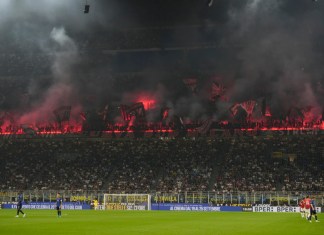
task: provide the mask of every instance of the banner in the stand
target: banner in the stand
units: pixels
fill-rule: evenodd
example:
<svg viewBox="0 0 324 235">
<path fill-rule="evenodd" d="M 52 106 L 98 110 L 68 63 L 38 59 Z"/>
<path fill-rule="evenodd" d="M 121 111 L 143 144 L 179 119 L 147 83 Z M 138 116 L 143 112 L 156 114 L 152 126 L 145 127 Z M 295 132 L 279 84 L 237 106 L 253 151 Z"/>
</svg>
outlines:
<svg viewBox="0 0 324 235">
<path fill-rule="evenodd" d="M 32 203 L 24 204 L 23 203 L 22 209 L 55 209 L 56 207 L 56 205 L 53 201 L 52 203 L 48 202 L 30 202 Z M 62 208 L 64 210 L 84 210 L 89 209 L 91 208 L 89 204 L 83 204 L 68 202 L 70 203 L 63 203 Z M 14 204 L 2 204 L 2 208 L 5 209 L 16 209 L 18 205 Z"/>
<path fill-rule="evenodd" d="M 242 207 L 240 206 L 214 206 L 207 204 L 195 204 L 177 203 L 152 203 L 151 207 L 153 211 L 154 210 L 158 210 L 177 211 L 206 211 L 223 212 L 227 211 L 236 212 L 242 212 Z"/>
</svg>

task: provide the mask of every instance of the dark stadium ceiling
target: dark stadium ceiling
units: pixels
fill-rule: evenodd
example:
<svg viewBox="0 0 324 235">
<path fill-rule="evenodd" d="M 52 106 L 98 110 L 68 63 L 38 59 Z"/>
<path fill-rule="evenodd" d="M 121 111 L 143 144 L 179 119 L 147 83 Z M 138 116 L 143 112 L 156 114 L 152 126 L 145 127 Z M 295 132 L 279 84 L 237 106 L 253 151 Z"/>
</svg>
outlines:
<svg viewBox="0 0 324 235">
<path fill-rule="evenodd" d="M 121 1 L 115 0 L 89 0 L 88 2 L 91 6 L 91 13 L 96 14 L 96 11 L 108 10 L 107 11 L 113 10 L 111 13 L 115 23 L 124 21 L 130 24 L 138 23 L 147 24 L 157 23 L 161 24 L 165 23 L 170 24 L 197 22 L 201 20 L 208 19 L 218 20 L 220 22 L 227 21 L 229 8 L 242 8 L 249 2 L 256 5 L 266 1 L 264 0 L 213 0 L 210 5 L 211 0 L 125 0 Z M 271 1 L 275 4 L 279 3 L 284 10 L 289 14 L 302 14 L 308 10 L 317 7 L 323 8 L 323 4 L 320 0 L 316 1 L 312 0 L 280 0 L 276 1 Z"/>
<path fill-rule="evenodd" d="M 236 9 L 243 8 L 250 1 L 254 5 L 261 4 L 265 0 L 213 0 L 211 5 L 209 0 L 112 0 L 71 0 L 67 1 L 63 0 L 44 0 L 40 1 L 24 0 L 1 0 L 0 5 L 1 21 L 11 18 L 38 19 L 38 17 L 46 16 L 46 20 L 42 19 L 43 23 L 49 22 L 64 23 L 65 27 L 70 26 L 76 29 L 85 26 L 89 31 L 97 26 L 114 27 L 167 26 L 205 23 L 205 21 L 211 21 L 222 24 L 227 22 L 230 14 L 230 9 Z M 308 10 L 315 8 L 319 8 L 324 9 L 324 3 L 320 0 L 316 1 L 312 0 L 276 0 L 278 1 L 271 1 L 275 4 L 280 3 L 280 7 L 284 9 L 284 14 L 289 14 L 293 16 L 307 14 Z M 83 14 L 83 10 L 86 3 L 90 5 L 90 10 L 89 14 Z"/>
</svg>

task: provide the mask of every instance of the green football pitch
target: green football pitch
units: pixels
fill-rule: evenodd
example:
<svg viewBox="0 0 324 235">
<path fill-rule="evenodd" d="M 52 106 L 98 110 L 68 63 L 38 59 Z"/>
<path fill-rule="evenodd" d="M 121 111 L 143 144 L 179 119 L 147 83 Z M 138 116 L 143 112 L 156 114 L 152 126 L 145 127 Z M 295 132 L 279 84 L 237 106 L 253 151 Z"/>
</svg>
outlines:
<svg viewBox="0 0 324 235">
<path fill-rule="evenodd" d="M 15 210 L 0 210 L 0 235 L 36 235 L 40 234 L 49 235 L 58 235 L 63 234 L 74 235 L 125 234 L 174 234 L 178 235 L 185 234 L 195 234 L 199 235 L 207 234 L 220 235 L 225 234 L 254 235 L 252 234 L 263 235 L 288 235 L 292 234 L 301 235 L 324 235 L 324 222 L 315 223 L 315 221 L 310 223 L 300 217 L 300 214 L 294 213 L 282 213 L 216 212 L 193 212 L 147 211 L 70 211 L 62 211 L 62 218 L 57 218 L 55 210 L 25 210 L 28 216 L 24 217 L 15 218 Z M 321 219 L 321 213 L 318 218 Z"/>
</svg>

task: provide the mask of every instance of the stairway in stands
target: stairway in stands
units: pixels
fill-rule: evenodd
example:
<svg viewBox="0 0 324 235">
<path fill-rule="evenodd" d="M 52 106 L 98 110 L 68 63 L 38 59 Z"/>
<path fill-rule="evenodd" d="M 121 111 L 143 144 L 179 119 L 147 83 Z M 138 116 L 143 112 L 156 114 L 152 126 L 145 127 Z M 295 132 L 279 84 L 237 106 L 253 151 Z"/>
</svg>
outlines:
<svg viewBox="0 0 324 235">
<path fill-rule="evenodd" d="M 223 167 L 225 162 L 226 156 L 226 155 L 231 153 L 234 145 L 235 144 L 235 139 L 233 139 L 234 142 L 230 143 L 228 143 L 224 142 L 224 143 L 216 152 L 212 162 L 212 170 L 213 168 L 209 182 L 208 189 L 208 191 L 212 191 L 214 189 L 214 185 L 216 181 L 217 178 L 222 175 L 223 171 Z"/>
</svg>

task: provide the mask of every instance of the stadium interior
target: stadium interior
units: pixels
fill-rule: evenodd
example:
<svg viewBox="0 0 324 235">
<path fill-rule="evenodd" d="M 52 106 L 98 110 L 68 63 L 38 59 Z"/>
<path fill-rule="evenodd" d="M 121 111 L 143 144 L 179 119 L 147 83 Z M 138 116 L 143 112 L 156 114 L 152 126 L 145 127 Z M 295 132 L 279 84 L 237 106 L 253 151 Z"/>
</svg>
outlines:
<svg viewBox="0 0 324 235">
<path fill-rule="evenodd" d="M 323 204 L 324 180 L 324 82 L 322 26 L 324 18 L 319 12 L 323 10 L 324 5 L 310 1 L 289 0 L 285 1 L 241 0 L 188 1 L 184 0 L 147 1 L 89 0 L 85 3 L 77 0 L 61 1 L 47 0 L 37 4 L 32 1 L 16 1 L 2 0 L 0 4 L 0 192 L 41 191 L 45 190 L 105 193 L 162 193 L 209 192 L 224 194 L 243 192 L 282 192 L 301 197 L 309 193 L 321 194 L 319 205 Z"/>
</svg>

